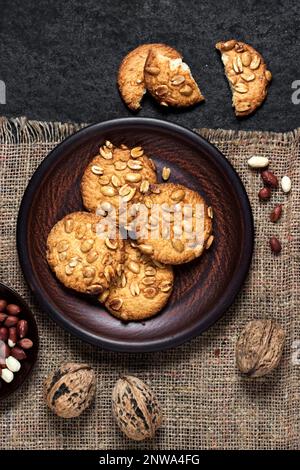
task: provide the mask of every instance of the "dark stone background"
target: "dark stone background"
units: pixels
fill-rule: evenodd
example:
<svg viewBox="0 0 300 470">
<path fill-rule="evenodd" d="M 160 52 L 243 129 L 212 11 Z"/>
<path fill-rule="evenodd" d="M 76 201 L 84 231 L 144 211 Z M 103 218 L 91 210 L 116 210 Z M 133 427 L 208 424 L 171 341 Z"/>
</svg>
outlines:
<svg viewBox="0 0 300 470">
<path fill-rule="evenodd" d="M 8 1 L 0 0 L 0 79 L 5 81 L 7 89 L 7 105 L 0 105 L 0 114 L 8 116 L 26 115 L 30 118 L 41 120 L 64 120 L 91 122 L 132 115 L 124 106 L 118 94 L 115 82 L 119 63 L 127 51 L 144 42 L 166 42 L 182 52 L 206 98 L 206 102 L 191 110 L 177 111 L 158 108 L 150 98 L 146 98 L 142 109 L 138 115 L 164 118 L 191 127 L 202 127 L 285 131 L 300 126 L 300 105 L 291 104 L 292 82 L 300 78 L 299 60 L 300 4 L 298 0 L 249 0 L 237 1 L 183 0 L 179 1 L 165 0 L 104 0 L 42 0 L 32 1 L 20 0 Z M 233 37 L 249 42 L 262 53 L 274 77 L 266 103 L 253 117 L 241 121 L 236 119 L 231 108 L 231 95 L 223 73 L 223 67 L 214 45 L 219 40 L 225 40 Z"/>
</svg>

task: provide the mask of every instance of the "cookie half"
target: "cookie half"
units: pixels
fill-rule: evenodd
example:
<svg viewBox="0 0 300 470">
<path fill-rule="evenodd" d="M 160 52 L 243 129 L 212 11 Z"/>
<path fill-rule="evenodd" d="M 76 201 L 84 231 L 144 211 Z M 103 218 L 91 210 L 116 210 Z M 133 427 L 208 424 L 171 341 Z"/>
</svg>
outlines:
<svg viewBox="0 0 300 470">
<path fill-rule="evenodd" d="M 118 277 L 109 290 L 103 293 L 99 300 L 103 302 L 109 311 L 118 318 L 125 321 L 133 321 L 142 320 L 153 316 L 161 310 L 167 302 L 171 294 L 174 281 L 173 267 L 156 263 L 148 256 L 141 253 L 136 247 L 135 243 L 127 240 L 125 243 L 125 261 L 122 274 Z"/>
<path fill-rule="evenodd" d="M 105 145 L 101 146 L 99 155 L 94 157 L 86 169 L 83 176 L 81 184 L 81 192 L 84 206 L 90 211 L 105 215 L 112 212 L 113 207 L 118 215 L 120 207 L 123 204 L 127 206 L 139 201 L 144 193 L 149 190 L 149 184 L 157 182 L 155 163 L 144 154 L 144 150 L 140 146 L 130 149 L 124 145 L 120 148 L 115 146 L 110 142 L 106 141 Z"/>
<path fill-rule="evenodd" d="M 272 78 L 272 74 L 267 68 L 266 64 L 260 53 L 251 46 L 242 42 L 233 39 L 225 42 L 217 42 L 216 47 L 221 53 L 221 58 L 224 65 L 225 73 L 232 91 L 232 104 L 235 109 L 235 115 L 241 117 L 246 116 L 254 112 L 262 104 L 266 97 L 269 84 Z"/>
<path fill-rule="evenodd" d="M 204 100 L 199 88 L 192 75 L 189 66 L 179 58 L 171 58 L 165 55 L 160 51 L 151 48 L 147 58 L 144 71 L 145 83 L 147 89 L 151 94 L 160 104 L 165 106 L 186 107 L 194 105 Z"/>
<path fill-rule="evenodd" d="M 181 54 L 171 47 L 165 44 L 156 43 L 158 44 L 144 44 L 129 52 L 124 58 L 119 68 L 118 77 L 118 86 L 122 97 L 128 107 L 132 110 L 138 110 L 141 106 L 141 101 L 146 91 L 144 80 L 144 66 L 150 49 L 157 51 L 159 51 L 166 56 L 172 58 L 180 58 Z"/>
<path fill-rule="evenodd" d="M 117 274 L 121 272 L 122 265 L 124 261 L 124 244 L 123 240 L 119 238 L 118 234 L 112 238 L 109 233 L 101 229 L 103 218 L 95 214 L 83 212 L 75 212 L 66 216 L 54 225 L 49 234 L 47 241 L 47 260 L 51 268 L 59 280 L 67 287 L 83 293 L 99 294 L 108 287 Z"/>
<path fill-rule="evenodd" d="M 144 198 L 145 207 L 140 206 L 138 219 L 129 225 L 137 240 L 139 249 L 161 263 L 170 264 L 179 264 L 188 262 L 200 256 L 204 250 L 209 248 L 213 242 L 212 229 L 212 219 L 213 215 L 212 208 L 207 206 L 204 200 L 198 193 L 180 185 L 169 183 L 165 184 L 158 184 L 152 187 L 152 193 L 148 195 Z"/>
</svg>

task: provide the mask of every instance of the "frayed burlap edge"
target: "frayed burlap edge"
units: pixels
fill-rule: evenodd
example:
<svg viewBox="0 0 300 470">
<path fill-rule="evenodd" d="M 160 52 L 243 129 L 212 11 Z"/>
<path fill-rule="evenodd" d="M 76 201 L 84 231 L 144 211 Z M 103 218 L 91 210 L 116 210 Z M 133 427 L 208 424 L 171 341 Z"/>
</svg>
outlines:
<svg viewBox="0 0 300 470">
<path fill-rule="evenodd" d="M 89 125 L 88 123 L 60 122 L 59 121 L 53 122 L 30 120 L 24 116 L 14 118 L 0 117 L 0 141 L 4 144 L 10 144 L 59 141 L 71 135 L 81 129 Z M 213 138 L 219 141 L 235 140 L 244 142 L 248 140 L 254 144 L 259 142 L 263 143 L 267 140 L 272 140 L 274 143 L 279 142 L 286 143 L 292 139 L 297 140 L 300 136 L 300 127 L 286 133 L 258 131 L 240 131 L 220 129 L 197 128 L 194 131 L 209 140 Z"/>
</svg>

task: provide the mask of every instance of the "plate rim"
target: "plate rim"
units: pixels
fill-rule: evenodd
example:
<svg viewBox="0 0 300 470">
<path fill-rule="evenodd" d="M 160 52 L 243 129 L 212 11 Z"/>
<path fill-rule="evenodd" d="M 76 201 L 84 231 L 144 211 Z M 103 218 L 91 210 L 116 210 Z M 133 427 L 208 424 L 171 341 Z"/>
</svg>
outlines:
<svg viewBox="0 0 300 470">
<path fill-rule="evenodd" d="M 69 136 L 54 147 L 46 156 L 38 166 L 31 177 L 23 194 L 18 213 L 16 231 L 16 242 L 19 261 L 24 278 L 35 297 L 41 309 L 46 313 L 61 327 L 73 335 L 90 344 L 102 347 L 104 349 L 117 352 L 151 352 L 164 350 L 178 346 L 198 336 L 209 328 L 226 313 L 239 293 L 246 279 L 251 264 L 254 246 L 254 224 L 253 215 L 249 199 L 244 184 L 233 166 L 215 145 L 194 131 L 184 126 L 168 121 L 153 118 L 141 117 L 126 117 L 113 119 L 88 125 Z M 179 332 L 175 335 L 152 341 L 139 342 L 107 339 L 107 337 L 96 335 L 90 332 L 80 330 L 68 319 L 61 317 L 59 310 L 52 307 L 44 298 L 37 288 L 27 249 L 27 244 L 28 212 L 32 198 L 39 183 L 57 157 L 63 153 L 68 146 L 70 141 L 75 142 L 83 136 L 95 131 L 104 132 L 114 126 L 126 125 L 130 120 L 130 125 L 144 125 L 181 134 L 199 144 L 216 158 L 221 165 L 235 180 L 234 188 L 238 194 L 244 217 L 244 224 L 246 236 L 243 257 L 240 262 L 238 270 L 234 272 L 231 282 L 231 290 L 219 306 L 220 300 L 212 309 L 209 318 L 204 318 L 191 328 Z"/>
</svg>

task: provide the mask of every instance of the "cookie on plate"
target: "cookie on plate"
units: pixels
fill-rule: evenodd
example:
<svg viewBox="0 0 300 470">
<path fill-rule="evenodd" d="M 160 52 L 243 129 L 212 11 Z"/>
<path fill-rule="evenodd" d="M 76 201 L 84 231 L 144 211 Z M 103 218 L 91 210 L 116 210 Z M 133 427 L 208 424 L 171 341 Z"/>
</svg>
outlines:
<svg viewBox="0 0 300 470">
<path fill-rule="evenodd" d="M 103 302 L 109 311 L 115 316 L 125 321 L 134 321 L 146 319 L 156 314 L 163 308 L 171 294 L 173 286 L 174 278 L 172 267 L 155 262 L 148 256 L 143 254 L 136 248 L 136 244 L 127 240 L 125 243 L 125 261 L 122 274 L 118 277 L 110 288 L 101 295 L 99 300 Z"/>
<path fill-rule="evenodd" d="M 181 54 L 168 45 L 156 43 L 158 44 L 144 44 L 129 52 L 124 58 L 119 68 L 118 77 L 118 86 L 122 97 L 128 107 L 132 110 L 138 110 L 141 106 L 141 101 L 146 91 L 144 80 L 144 68 L 147 56 L 150 50 L 151 49 L 159 51 L 166 56 L 172 58 L 180 58 Z"/>
<path fill-rule="evenodd" d="M 235 109 L 235 115 L 241 117 L 246 116 L 252 113 L 262 104 L 266 97 L 268 86 L 272 78 L 272 74 L 267 68 L 266 64 L 260 53 L 251 46 L 242 42 L 233 39 L 225 42 L 217 42 L 216 47 L 221 53 L 221 58 L 224 65 L 226 75 L 232 91 L 232 104 Z"/>
<path fill-rule="evenodd" d="M 160 51 L 151 48 L 148 55 L 145 66 L 144 73 L 146 88 L 151 94 L 160 104 L 165 106 L 186 107 L 194 105 L 204 100 L 199 88 L 191 73 L 189 66 L 179 58 L 171 58 L 167 56 Z"/>
<path fill-rule="evenodd" d="M 213 242 L 212 227 L 212 219 L 213 215 L 212 208 L 207 206 L 203 198 L 196 192 L 178 184 L 166 183 L 168 184 L 153 185 L 151 194 L 145 196 L 144 201 L 144 206 L 140 205 L 138 218 L 129 227 L 133 232 L 137 240 L 139 249 L 144 253 L 150 255 L 153 259 L 166 264 L 179 264 L 188 262 L 200 256 L 204 250 L 209 248 Z"/>
<path fill-rule="evenodd" d="M 106 289 L 119 272 L 120 274 L 124 260 L 124 241 L 117 236 L 112 237 L 103 224 L 103 218 L 95 214 L 83 212 L 75 212 L 66 216 L 55 224 L 49 234 L 47 241 L 47 261 L 57 277 L 66 287 L 71 288 L 79 292 L 98 295 Z"/>
<path fill-rule="evenodd" d="M 96 212 L 101 215 L 105 215 L 113 210 L 118 214 L 121 204 L 127 206 L 139 201 L 144 193 L 149 190 L 149 184 L 157 182 L 156 170 L 154 162 L 145 155 L 143 150 L 140 146 L 130 149 L 123 145 L 122 148 L 116 147 L 110 142 L 106 141 L 105 145 L 101 146 L 99 155 L 94 157 L 86 169 L 83 176 L 81 184 L 81 190 L 84 206 L 90 211 Z"/>
</svg>

